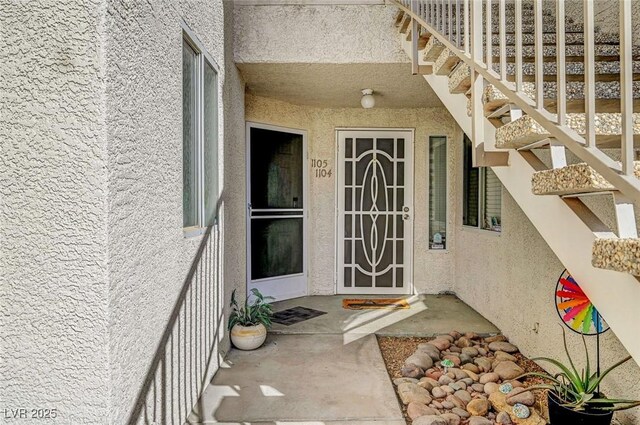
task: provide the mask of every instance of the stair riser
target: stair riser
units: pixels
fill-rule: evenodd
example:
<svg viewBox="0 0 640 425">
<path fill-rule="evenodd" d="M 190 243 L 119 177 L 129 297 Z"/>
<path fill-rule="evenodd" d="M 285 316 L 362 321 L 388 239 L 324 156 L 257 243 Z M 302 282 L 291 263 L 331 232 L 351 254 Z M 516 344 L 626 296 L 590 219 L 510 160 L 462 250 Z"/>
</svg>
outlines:
<svg viewBox="0 0 640 425">
<path fill-rule="evenodd" d="M 500 149 L 518 149 L 549 138 L 552 136 L 530 116 L 525 116 L 496 129 L 496 147 Z M 595 119 L 595 128 L 597 144 L 613 147 L 620 146 L 622 129 L 621 114 L 596 114 Z M 567 126 L 583 136 L 586 132 L 586 127 L 585 114 L 567 114 Z M 636 143 L 640 142 L 640 114 L 634 114 L 634 138 Z"/>
</svg>

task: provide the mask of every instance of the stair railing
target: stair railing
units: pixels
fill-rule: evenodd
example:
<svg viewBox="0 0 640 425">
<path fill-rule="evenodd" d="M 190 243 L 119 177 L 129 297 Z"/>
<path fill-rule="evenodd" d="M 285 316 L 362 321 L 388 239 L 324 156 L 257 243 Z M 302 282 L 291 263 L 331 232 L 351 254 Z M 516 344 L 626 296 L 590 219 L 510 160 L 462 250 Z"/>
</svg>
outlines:
<svg viewBox="0 0 640 425">
<path fill-rule="evenodd" d="M 592 0 L 584 0 L 584 28 L 583 53 L 585 60 L 585 106 L 586 132 L 584 137 L 566 125 L 566 74 L 565 15 L 564 0 L 556 0 L 556 61 L 557 65 L 556 114 L 549 112 L 544 105 L 544 74 L 543 21 L 542 0 L 533 0 L 534 10 L 534 62 L 535 66 L 534 83 L 534 100 L 526 94 L 523 75 L 523 47 L 522 0 L 507 1 L 503 0 L 390 0 L 412 19 L 412 28 L 422 27 L 464 62 L 471 69 L 472 137 L 477 147 L 484 135 L 483 97 L 485 82 L 491 84 L 505 95 L 507 99 L 540 124 L 554 139 L 553 144 L 568 149 L 602 176 L 632 202 L 640 202 L 640 180 L 634 176 L 633 147 L 633 88 L 632 23 L 631 0 L 620 0 L 620 106 L 622 118 L 621 163 L 615 161 L 596 146 L 595 127 L 595 29 L 594 6 Z M 507 80 L 506 8 L 508 4 L 514 6 L 515 70 L 515 83 Z M 493 70 L 492 21 L 492 3 L 497 5 L 499 15 L 498 48 L 500 55 L 499 73 Z M 413 42 L 412 58 L 417 58 L 417 42 Z M 413 39 L 419 37 L 418 31 L 412 31 Z M 483 18 L 483 7 L 487 14 Z M 483 43 L 483 26 L 485 39 Z"/>
</svg>

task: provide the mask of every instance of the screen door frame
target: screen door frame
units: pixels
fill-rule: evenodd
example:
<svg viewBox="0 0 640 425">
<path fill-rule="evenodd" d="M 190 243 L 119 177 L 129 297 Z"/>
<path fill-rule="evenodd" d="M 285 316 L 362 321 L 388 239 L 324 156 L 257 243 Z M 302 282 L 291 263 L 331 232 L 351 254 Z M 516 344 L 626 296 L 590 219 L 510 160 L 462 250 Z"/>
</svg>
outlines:
<svg viewBox="0 0 640 425">
<path fill-rule="evenodd" d="M 309 201 L 308 180 L 308 168 L 307 131 L 303 130 L 248 121 L 246 125 L 246 203 L 247 207 L 246 220 L 246 249 L 247 266 L 246 270 L 247 276 L 247 295 L 255 287 L 265 296 L 271 296 L 278 300 L 284 300 L 308 295 L 308 205 Z M 288 215 L 282 215 L 283 218 L 302 218 L 303 224 L 303 272 L 287 275 L 270 277 L 252 280 L 252 232 L 251 185 L 251 129 L 261 129 L 288 133 L 302 136 L 302 157 L 303 193 L 303 204 L 301 209 Z"/>
<path fill-rule="evenodd" d="M 338 127 L 336 131 L 336 160 L 337 168 L 335 190 L 336 195 L 335 202 L 336 219 L 335 234 L 335 289 L 336 294 L 390 294 L 414 294 L 413 272 L 414 218 L 415 213 L 414 206 L 414 149 L 415 129 L 409 128 L 346 128 Z M 404 275 L 403 287 L 399 288 L 395 287 L 381 288 L 344 286 L 344 254 L 343 250 L 344 244 L 344 194 L 345 152 L 340 140 L 350 137 L 370 137 L 381 138 L 385 136 L 405 137 L 405 204 L 409 209 L 409 219 L 404 222 Z"/>
</svg>

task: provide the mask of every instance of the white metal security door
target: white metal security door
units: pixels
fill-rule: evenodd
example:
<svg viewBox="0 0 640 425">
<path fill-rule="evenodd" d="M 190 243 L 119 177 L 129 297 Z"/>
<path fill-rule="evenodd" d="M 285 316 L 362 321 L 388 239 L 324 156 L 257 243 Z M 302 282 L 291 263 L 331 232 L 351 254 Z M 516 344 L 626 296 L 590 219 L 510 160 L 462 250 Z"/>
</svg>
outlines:
<svg viewBox="0 0 640 425">
<path fill-rule="evenodd" d="M 413 130 L 374 130 L 339 130 L 337 135 L 338 145 L 338 167 L 337 292 L 357 294 L 410 294 L 412 289 L 413 218 Z"/>
</svg>

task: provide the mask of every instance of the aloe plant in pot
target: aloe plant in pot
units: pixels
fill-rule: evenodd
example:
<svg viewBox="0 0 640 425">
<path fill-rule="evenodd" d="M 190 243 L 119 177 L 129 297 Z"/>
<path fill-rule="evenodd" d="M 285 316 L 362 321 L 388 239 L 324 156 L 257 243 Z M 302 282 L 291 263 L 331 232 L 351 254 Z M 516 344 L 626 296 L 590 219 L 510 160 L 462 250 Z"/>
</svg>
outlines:
<svg viewBox="0 0 640 425">
<path fill-rule="evenodd" d="M 549 418 L 552 425 L 607 425 L 611 423 L 614 411 L 629 409 L 640 405 L 640 401 L 636 400 L 617 399 L 609 398 L 600 393 L 599 388 L 602 381 L 610 372 L 630 360 L 630 356 L 619 361 L 602 372 L 598 371 L 592 372 L 588 350 L 584 336 L 582 337 L 585 354 L 585 367 L 578 370 L 570 354 L 567 345 L 566 334 L 563 328 L 563 338 L 564 348 L 569 361 L 568 366 L 557 360 L 545 357 L 539 357 L 531 360 L 546 362 L 558 368 L 560 372 L 555 374 L 531 372 L 520 377 L 537 376 L 545 379 L 547 383 L 533 386 L 529 389 L 548 389 Z"/>
<path fill-rule="evenodd" d="M 267 333 L 267 328 L 271 326 L 272 307 L 269 301 L 273 300 L 273 297 L 264 296 L 255 288 L 250 291 L 254 297 L 253 302 L 248 295 L 245 299 L 244 306 L 240 307 L 236 299 L 236 289 L 232 293 L 230 307 L 232 308 L 229 318 L 228 328 L 230 332 L 231 341 L 236 348 L 244 350 L 252 350 L 258 348 L 264 343 Z"/>
</svg>

